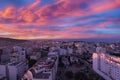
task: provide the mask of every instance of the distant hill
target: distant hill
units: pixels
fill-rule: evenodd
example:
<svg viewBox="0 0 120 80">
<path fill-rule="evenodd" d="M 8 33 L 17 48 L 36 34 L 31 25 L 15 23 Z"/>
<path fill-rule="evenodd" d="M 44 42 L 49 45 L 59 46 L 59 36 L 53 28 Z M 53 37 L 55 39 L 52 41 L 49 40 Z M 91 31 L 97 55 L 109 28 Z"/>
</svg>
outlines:
<svg viewBox="0 0 120 80">
<path fill-rule="evenodd" d="M 119 42 L 120 44 L 120 38 L 79 38 L 81 39 L 77 38 L 79 39 L 32 39 L 35 40 L 46 40 L 59 41 L 80 41 L 93 42 L 111 42 L 109 43 L 114 42 L 112 43 L 116 42 Z"/>
<path fill-rule="evenodd" d="M 8 38 L 4 38 L 0 37 L 0 46 L 8 46 L 17 44 L 26 42 L 28 40 L 21 40 Z"/>
</svg>

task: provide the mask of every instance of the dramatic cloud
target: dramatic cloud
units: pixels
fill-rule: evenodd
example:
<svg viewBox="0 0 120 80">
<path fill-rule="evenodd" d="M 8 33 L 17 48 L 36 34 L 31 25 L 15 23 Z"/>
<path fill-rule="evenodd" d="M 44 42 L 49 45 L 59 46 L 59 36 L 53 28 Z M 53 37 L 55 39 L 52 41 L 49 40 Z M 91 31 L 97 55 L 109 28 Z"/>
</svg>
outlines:
<svg viewBox="0 0 120 80">
<path fill-rule="evenodd" d="M 3 1 L 1 1 L 0 5 L 0 36 L 3 37 L 7 37 L 20 39 L 24 39 L 43 38 L 48 39 L 67 38 L 98 38 L 99 35 L 99 38 L 116 38 L 120 36 L 120 1 L 118 0 L 71 0 L 48 0 L 50 1 L 44 0 L 27 0 L 15 1 L 11 2 L 7 0 Z"/>
</svg>

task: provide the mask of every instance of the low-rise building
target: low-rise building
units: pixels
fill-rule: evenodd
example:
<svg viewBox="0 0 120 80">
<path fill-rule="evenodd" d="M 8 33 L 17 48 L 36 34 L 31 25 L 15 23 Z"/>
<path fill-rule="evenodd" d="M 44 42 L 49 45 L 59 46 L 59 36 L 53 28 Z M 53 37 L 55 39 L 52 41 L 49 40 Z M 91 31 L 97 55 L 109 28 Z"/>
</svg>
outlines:
<svg viewBox="0 0 120 80">
<path fill-rule="evenodd" d="M 51 55 L 48 57 L 39 59 L 37 62 L 37 63 L 34 64 L 32 68 L 29 69 L 30 72 L 32 72 L 28 74 L 30 75 L 27 74 L 28 72 L 25 73 L 23 77 L 23 80 L 25 79 L 29 79 L 29 77 L 27 76 L 33 76 L 31 77 L 32 79 L 33 80 L 55 80 L 57 71 L 58 61 L 58 56 L 54 55 L 56 56 Z"/>
</svg>

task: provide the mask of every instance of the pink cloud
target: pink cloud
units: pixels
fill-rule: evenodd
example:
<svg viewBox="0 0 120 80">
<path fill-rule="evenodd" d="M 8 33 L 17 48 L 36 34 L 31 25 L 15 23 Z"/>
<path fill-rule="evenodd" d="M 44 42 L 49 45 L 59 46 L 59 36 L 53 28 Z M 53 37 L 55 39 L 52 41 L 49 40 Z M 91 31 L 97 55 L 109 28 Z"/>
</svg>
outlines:
<svg viewBox="0 0 120 80">
<path fill-rule="evenodd" d="M 93 19 L 81 20 L 74 22 L 68 22 L 63 20 L 63 18 L 72 17 L 72 18 L 77 17 L 82 17 L 105 11 L 113 9 L 120 7 L 119 2 L 119 0 L 111 1 L 113 0 L 108 0 L 102 1 L 105 3 L 96 3 L 92 4 L 92 2 L 87 0 L 59 0 L 56 2 L 55 3 L 46 5 L 42 7 L 40 7 L 38 6 L 42 3 L 41 2 L 40 0 L 36 0 L 34 3 L 28 6 L 24 7 L 16 8 L 12 6 L 7 6 L 5 10 L 1 10 L 0 13 L 0 32 L 7 32 L 13 35 L 9 37 L 18 38 L 25 38 L 29 39 L 34 38 L 92 38 L 97 37 L 100 35 L 96 34 L 88 34 L 84 32 L 90 30 L 94 30 L 97 28 L 106 28 L 104 27 L 112 23 L 112 21 L 107 21 L 98 25 L 99 24 L 92 26 L 77 26 L 71 24 L 80 23 L 78 22 L 86 23 L 93 20 L 97 20 L 98 19 Z M 61 26 L 63 25 L 67 26 L 63 31 L 59 31 L 59 27 Z M 85 7 L 84 9 L 80 8 L 80 6 L 83 2 L 84 3 L 89 6 Z M 51 26 L 55 26 L 57 27 L 56 31 L 54 30 L 52 30 Z M 5 20 L 9 20 L 10 18 L 11 20 L 10 22 L 6 22 Z M 104 37 L 106 36 L 106 35 L 100 34 L 102 35 L 99 36 Z M 29 28 L 29 26 L 34 26 L 33 28 Z M 106 37 L 110 37 L 110 35 L 107 35 L 108 36 Z M 68 26 L 71 25 L 73 26 L 71 27 Z M 69 25 L 64 25 L 66 24 L 70 24 Z M 26 29 L 23 28 L 26 27 Z M 116 20 L 115 18 L 114 20 Z M 26 36 L 27 34 L 27 38 Z"/>
<path fill-rule="evenodd" d="M 12 6 L 7 7 L 4 11 L 0 11 L 0 13 L 2 16 L 2 18 L 7 19 L 14 19 L 13 21 L 11 20 L 13 23 L 22 23 L 20 22 L 27 23 L 37 23 L 41 24 L 52 23 L 52 20 L 57 19 L 69 17 L 80 17 L 89 15 L 93 14 L 107 10 L 114 9 L 112 8 L 120 7 L 120 5 L 119 5 L 117 0 L 115 1 L 117 2 L 113 1 L 103 1 L 105 5 L 104 4 L 104 7 L 102 3 L 94 3 L 92 6 L 92 1 L 84 0 L 73 0 L 75 1 L 69 0 L 70 1 L 66 0 L 59 0 L 56 2 L 55 3 L 46 5 L 40 8 L 39 9 L 40 2 L 41 4 L 40 0 L 36 0 L 34 3 L 26 7 L 22 7 L 17 9 L 14 7 L 10 7 Z M 80 8 L 80 5 L 83 4 L 83 3 L 89 6 L 85 8 L 84 9 Z"/>
<path fill-rule="evenodd" d="M 90 9 L 93 11 L 91 12 L 97 13 L 109 10 L 114 9 L 119 7 L 120 9 L 120 5 L 113 0 L 114 1 L 110 0 L 112 1 L 108 0 L 106 0 L 102 3 L 97 3 L 91 6 Z"/>
<path fill-rule="evenodd" d="M 2 17 L 3 18 L 7 19 L 11 19 L 16 18 L 16 8 L 12 6 L 10 6 L 6 8 L 3 12 L 1 10 L 0 12 L 2 13 L 0 13 Z"/>
<path fill-rule="evenodd" d="M 120 5 L 120 0 L 115 0 L 118 5 Z"/>
</svg>

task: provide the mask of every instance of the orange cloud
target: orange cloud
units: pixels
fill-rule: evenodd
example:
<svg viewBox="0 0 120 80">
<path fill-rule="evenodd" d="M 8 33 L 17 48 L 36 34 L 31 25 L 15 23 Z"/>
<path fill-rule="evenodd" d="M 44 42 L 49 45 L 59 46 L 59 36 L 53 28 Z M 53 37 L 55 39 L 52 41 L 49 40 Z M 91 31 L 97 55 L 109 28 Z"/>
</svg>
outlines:
<svg viewBox="0 0 120 80">
<path fill-rule="evenodd" d="M 8 19 L 12 19 L 16 17 L 16 8 L 11 6 L 8 7 L 3 11 L 2 16 L 3 18 Z"/>
<path fill-rule="evenodd" d="M 26 23 L 30 23 L 34 22 L 35 18 L 37 17 L 32 11 L 26 10 L 25 9 L 21 11 L 19 16 L 18 17 L 18 21 L 21 21 L 22 20 L 26 22 Z"/>
</svg>

